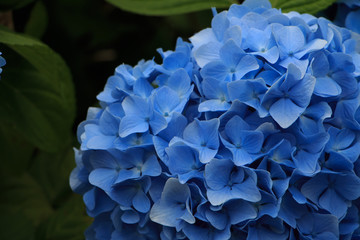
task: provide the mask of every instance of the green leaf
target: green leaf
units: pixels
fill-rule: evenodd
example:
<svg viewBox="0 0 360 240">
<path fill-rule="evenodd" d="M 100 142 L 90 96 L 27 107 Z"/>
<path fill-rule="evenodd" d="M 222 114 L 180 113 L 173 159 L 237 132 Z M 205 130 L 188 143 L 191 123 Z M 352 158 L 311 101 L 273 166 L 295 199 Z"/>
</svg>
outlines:
<svg viewBox="0 0 360 240">
<path fill-rule="evenodd" d="M 6 10 L 10 10 L 20 8 L 25 6 L 29 4 L 35 0 L 1 0 L 0 3 L 0 10 L 2 11 Z"/>
<path fill-rule="evenodd" d="M 2 209 L 2 212 L 0 216 L 0 239 L 23 240 L 32 240 L 34 239 L 35 229 L 31 220 L 25 216 L 22 212 L 10 212 L 6 209 Z"/>
<path fill-rule="evenodd" d="M 129 11 L 140 14 L 149 15 L 170 15 L 186 13 L 207 9 L 210 9 L 211 7 L 226 8 L 230 6 L 231 4 L 237 2 L 234 0 L 106 0 L 110 3 L 124 10 Z"/>
<path fill-rule="evenodd" d="M 28 141 L 24 140 L 22 136 L 16 131 L 16 128 L 8 126 L 0 125 L 0 136 L 1 160 L 2 168 L 6 169 L 10 173 L 13 175 L 20 175 L 24 173 L 27 169 L 31 163 L 31 159 L 34 153 L 34 147 Z M 18 150 L 21 149 L 21 151 Z"/>
<path fill-rule="evenodd" d="M 25 33 L 39 39 L 43 36 L 47 27 L 48 21 L 48 16 L 46 8 L 42 1 L 37 1 L 34 6 L 32 10 L 28 21 L 25 27 Z"/>
<path fill-rule="evenodd" d="M 325 9 L 337 1 L 335 0 L 315 0 L 317 1 L 311 0 L 270 0 L 272 4 L 273 7 L 277 8 L 281 8 L 283 12 L 298 11 L 296 12 L 304 13 L 315 14 L 320 11 Z"/>
<path fill-rule="evenodd" d="M 41 222 L 48 218 L 52 214 L 53 210 L 49 203 L 40 186 L 29 174 L 24 174 L 20 176 L 15 176 L 9 175 L 3 172 L 0 177 L 0 187 L 1 191 L 0 206 L 0 210 L 2 214 L 6 214 L 10 215 L 18 213 L 22 213 L 29 219 L 30 219 L 34 226 L 36 226 Z"/>
<path fill-rule="evenodd" d="M 74 152 L 71 146 L 69 146 L 56 153 L 38 152 L 37 156 L 33 159 L 31 168 L 29 170 L 30 173 L 37 182 L 40 182 L 44 193 L 50 201 L 52 206 L 56 207 L 61 205 L 63 200 L 69 196 L 72 192 L 69 186 L 69 175 L 71 171 L 75 166 Z"/>
<path fill-rule="evenodd" d="M 75 113 L 75 101 L 73 85 L 69 70 L 61 57 L 44 44 L 39 41 L 26 36 L 14 33 L 0 27 L 0 43 L 4 44 L 14 51 L 3 49 L 3 55 L 7 58 L 7 63 L 2 74 L 0 82 L 0 123 L 5 124 L 15 128 L 30 142 L 42 150 L 55 152 L 63 147 L 69 137 Z"/>
<path fill-rule="evenodd" d="M 56 211 L 52 216 L 41 224 L 37 232 L 36 237 L 37 240 L 80 240 L 84 239 L 84 232 L 86 228 L 90 226 L 92 219 L 86 215 L 85 208 L 81 196 L 73 194 L 71 198 L 64 203 L 61 208 Z"/>
</svg>

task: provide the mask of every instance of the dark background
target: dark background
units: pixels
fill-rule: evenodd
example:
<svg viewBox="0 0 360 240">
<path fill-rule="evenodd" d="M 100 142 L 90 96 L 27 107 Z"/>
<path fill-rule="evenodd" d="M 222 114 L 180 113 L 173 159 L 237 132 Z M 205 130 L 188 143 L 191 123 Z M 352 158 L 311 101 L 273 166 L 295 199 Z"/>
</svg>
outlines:
<svg viewBox="0 0 360 240">
<path fill-rule="evenodd" d="M 77 114 L 74 129 L 86 116 L 87 107 L 96 105 L 96 96 L 103 88 L 108 77 L 113 74 L 115 67 L 123 63 L 131 65 L 135 65 L 140 59 L 160 59 L 156 49 L 173 50 L 178 36 L 186 40 L 195 33 L 206 27 L 210 26 L 212 15 L 211 11 L 202 11 L 194 13 L 163 17 L 144 16 L 123 11 L 103 1 L 73 0 L 53 0 L 44 2 L 47 12 L 48 23 L 41 40 L 62 56 L 70 68 L 75 86 L 77 105 Z M 14 17 L 15 31 L 23 32 L 26 24 L 29 19 L 34 3 L 14 11 Z"/>
</svg>

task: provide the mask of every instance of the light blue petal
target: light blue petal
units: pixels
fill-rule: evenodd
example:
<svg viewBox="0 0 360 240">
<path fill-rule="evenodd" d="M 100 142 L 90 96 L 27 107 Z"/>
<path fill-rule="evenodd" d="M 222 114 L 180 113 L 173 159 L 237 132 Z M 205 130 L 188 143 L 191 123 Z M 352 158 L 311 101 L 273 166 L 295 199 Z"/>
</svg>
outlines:
<svg viewBox="0 0 360 240">
<path fill-rule="evenodd" d="M 89 174 L 89 181 L 91 184 L 100 188 L 107 192 L 108 191 L 110 191 L 113 184 L 116 179 L 118 174 L 116 170 L 114 169 L 103 168 L 99 168 L 94 170 Z"/>
<path fill-rule="evenodd" d="M 96 136 L 91 138 L 87 141 L 86 146 L 89 149 L 102 150 L 106 150 L 113 147 L 114 146 L 114 142 L 116 138 L 116 136 L 111 136 L 99 135 L 101 136 Z"/>
<path fill-rule="evenodd" d="M 155 112 L 154 113 L 152 118 L 151 118 L 149 123 L 153 134 L 156 135 L 161 131 L 167 127 L 167 120 L 161 115 Z"/>
<path fill-rule="evenodd" d="M 211 62 L 220 60 L 219 52 L 222 45 L 222 44 L 215 42 L 210 42 L 208 43 L 203 45 L 196 50 L 195 49 L 194 56 L 194 57 L 199 67 L 203 68 L 203 67 Z"/>
<path fill-rule="evenodd" d="M 287 128 L 293 124 L 302 113 L 305 109 L 301 107 L 298 106 L 289 99 L 281 98 L 283 99 L 280 99 L 271 106 L 269 112 L 273 119 L 283 128 Z"/>
<path fill-rule="evenodd" d="M 275 46 L 271 48 L 268 50 L 263 51 L 265 52 L 256 52 L 252 53 L 252 54 L 263 57 L 266 60 L 270 63 L 273 64 L 275 64 L 279 58 L 279 51 L 277 47 Z"/>
<path fill-rule="evenodd" d="M 233 39 L 236 44 L 240 47 L 241 47 L 242 39 L 241 29 L 240 26 L 234 25 L 236 26 L 232 26 L 227 29 L 224 35 L 224 42 L 225 42 L 230 39 Z"/>
<path fill-rule="evenodd" d="M 135 115 L 139 117 L 141 116 L 146 117 L 150 116 L 152 112 L 152 109 L 149 103 L 144 99 L 138 96 L 132 95 L 134 96 L 129 96 L 124 99 L 122 103 L 122 106 L 125 113 L 125 115 Z"/>
<path fill-rule="evenodd" d="M 307 54 L 313 52 L 317 50 L 323 49 L 327 43 L 327 41 L 323 39 L 314 39 L 306 44 L 301 51 L 297 52 L 295 55 L 295 57 L 299 59 L 306 55 Z"/>
<path fill-rule="evenodd" d="M 315 55 L 313 60 L 311 64 L 311 69 L 313 74 L 316 78 L 320 77 L 324 77 L 329 73 L 330 69 L 330 67 L 329 62 L 327 56 L 322 52 L 320 52 Z"/>
<path fill-rule="evenodd" d="M 225 101 L 214 99 L 210 99 L 212 100 L 207 100 L 203 102 L 200 103 L 198 109 L 199 112 L 216 111 L 225 111 L 229 109 L 231 105 L 231 104 Z"/>
<path fill-rule="evenodd" d="M 144 78 L 139 78 L 141 79 L 136 80 L 134 84 L 133 89 L 134 94 L 135 94 L 144 98 L 149 97 L 153 89 L 154 89 L 148 81 L 148 80 Z"/>
<path fill-rule="evenodd" d="M 314 93 L 315 94 L 321 97 L 331 97 L 340 95 L 342 91 L 341 87 L 331 78 L 329 77 L 318 77 L 317 79 L 316 77 L 316 82 L 315 86 Z"/>
<path fill-rule="evenodd" d="M 230 23 L 228 19 L 227 18 L 227 11 L 226 13 L 225 11 L 218 14 L 213 18 L 211 23 L 212 29 L 215 35 L 219 41 L 221 41 L 227 28 L 229 27 Z"/>
<path fill-rule="evenodd" d="M 244 165 L 252 163 L 255 159 L 247 152 L 243 149 L 242 149 L 233 148 L 229 150 L 233 153 L 233 161 L 236 166 L 244 166 Z"/>
<path fill-rule="evenodd" d="M 237 66 L 241 59 L 245 54 L 244 52 L 233 39 L 231 39 L 227 41 L 220 50 L 220 57 L 223 63 L 229 68 L 233 68 L 233 69 Z"/>
<path fill-rule="evenodd" d="M 165 86 L 164 87 L 158 88 L 153 96 L 154 96 L 154 109 L 169 120 L 170 122 L 171 118 L 169 116 L 173 114 L 171 113 L 175 111 L 181 113 L 183 109 L 180 105 L 180 100 L 178 94 L 170 88 Z"/>
<path fill-rule="evenodd" d="M 248 73 L 255 70 L 259 69 L 260 66 L 259 65 L 255 57 L 250 55 L 244 55 L 246 56 L 242 57 L 240 61 L 236 67 L 235 78 L 234 80 L 238 80 L 245 76 Z"/>
<path fill-rule="evenodd" d="M 184 97 L 185 95 L 188 91 L 189 90 L 191 81 L 189 76 L 185 69 L 181 68 L 177 70 L 171 75 L 166 83 L 166 85 L 177 93 L 180 97 Z"/>
<path fill-rule="evenodd" d="M 303 48 L 305 44 L 305 40 L 303 32 L 301 31 L 299 27 L 293 26 L 285 26 L 278 30 L 274 33 L 277 43 L 279 47 L 280 51 L 287 55 L 296 53 L 302 49 Z"/>
<path fill-rule="evenodd" d="M 227 76 L 229 72 L 229 71 L 228 67 L 224 65 L 221 61 L 212 61 L 214 62 L 210 62 L 204 66 L 201 70 L 201 74 L 203 77 L 204 78 L 214 78 L 218 80 L 219 81 L 223 81 Z"/>
<path fill-rule="evenodd" d="M 119 133 L 120 137 L 125 137 L 133 133 L 141 133 L 146 132 L 149 128 L 149 123 L 143 118 L 135 115 L 131 115 L 129 116 L 125 116 L 125 117 L 121 119 L 119 130 Z"/>
</svg>

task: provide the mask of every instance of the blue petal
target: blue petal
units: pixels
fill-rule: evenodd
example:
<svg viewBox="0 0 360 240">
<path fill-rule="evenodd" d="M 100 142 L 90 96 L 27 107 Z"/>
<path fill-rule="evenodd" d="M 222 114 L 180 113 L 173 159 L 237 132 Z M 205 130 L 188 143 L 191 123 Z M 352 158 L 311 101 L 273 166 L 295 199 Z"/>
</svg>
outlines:
<svg viewBox="0 0 360 240">
<path fill-rule="evenodd" d="M 335 186 L 334 186 L 338 194 L 339 194 L 343 197 L 348 200 L 354 200 L 360 197 L 360 178 L 353 174 L 349 174 L 344 176 L 340 176 L 336 179 Z"/>
<path fill-rule="evenodd" d="M 170 88 L 165 86 L 156 90 L 155 94 L 153 95 L 154 97 L 154 109 L 164 116 L 167 120 L 168 121 L 170 121 L 173 112 L 177 112 L 181 113 L 183 109 L 183 106 L 181 106 L 179 97 L 177 93 Z"/>
<path fill-rule="evenodd" d="M 173 146 L 166 149 L 169 158 L 168 162 L 168 166 L 171 173 L 176 174 L 182 174 L 187 173 L 194 170 L 197 170 L 200 165 L 197 155 L 197 153 L 187 146 Z"/>
<path fill-rule="evenodd" d="M 162 170 L 160 165 L 158 161 L 156 156 L 154 155 L 152 155 L 146 159 L 141 169 L 143 175 L 152 176 L 158 176 L 161 174 Z"/>
<path fill-rule="evenodd" d="M 322 52 L 320 52 L 316 54 L 311 64 L 311 69 L 314 77 L 322 77 L 326 76 L 329 72 L 330 71 L 330 67 L 329 62 L 327 56 Z"/>
<path fill-rule="evenodd" d="M 139 222 L 140 218 L 139 214 L 136 211 L 130 210 L 129 211 L 125 211 L 121 216 L 121 220 L 126 223 L 129 224 L 134 224 Z"/>
<path fill-rule="evenodd" d="M 231 105 L 228 102 L 220 100 L 214 99 L 210 100 L 207 100 L 203 102 L 200 103 L 198 109 L 199 112 L 216 111 L 225 111 L 229 109 Z"/>
<path fill-rule="evenodd" d="M 219 81 L 224 81 L 227 76 L 229 72 L 228 67 L 224 65 L 221 61 L 214 61 L 205 65 L 201 70 L 201 74 L 203 77 L 204 78 L 214 78 L 218 80 Z"/>
<path fill-rule="evenodd" d="M 177 93 L 181 97 L 185 97 L 190 87 L 191 80 L 187 72 L 182 68 L 174 72 L 169 78 L 166 84 L 169 87 Z"/>
<path fill-rule="evenodd" d="M 228 28 L 230 24 L 228 19 L 227 18 L 227 14 L 225 11 L 218 14 L 213 18 L 211 23 L 212 29 L 215 35 L 219 41 L 221 41 L 227 28 Z"/>
<path fill-rule="evenodd" d="M 211 161 L 205 167 L 205 171 L 204 176 L 207 184 L 211 189 L 216 190 L 220 190 L 224 188 L 227 184 L 229 180 L 231 170 L 232 170 L 234 166 L 232 162 L 230 160 L 220 159 L 214 159 Z"/>
<path fill-rule="evenodd" d="M 131 116 L 126 116 L 122 118 L 120 123 L 119 132 L 120 137 L 125 137 L 133 133 L 141 133 L 146 132 L 149 128 L 149 123 L 142 117 L 134 115 L 129 115 Z"/>
<path fill-rule="evenodd" d="M 233 39 L 229 39 L 223 46 L 220 50 L 220 57 L 224 64 L 229 68 L 234 68 L 237 66 L 241 59 L 245 54 L 243 50 L 237 45 Z"/>
<path fill-rule="evenodd" d="M 146 117 L 151 116 L 152 112 L 152 109 L 150 105 L 147 101 L 142 98 L 138 96 L 132 95 L 134 96 L 130 96 L 126 97 L 122 103 L 122 106 L 126 115 L 135 115 L 139 117 L 142 116 L 142 117 Z"/>
<path fill-rule="evenodd" d="M 250 203 L 246 201 L 242 200 L 235 200 L 226 204 L 226 208 L 228 209 L 228 213 L 230 217 L 230 223 L 234 225 L 249 219 L 255 219 L 257 215 L 257 211 L 255 207 Z"/>
<path fill-rule="evenodd" d="M 271 106 L 269 112 L 273 119 L 283 128 L 287 128 L 293 124 L 302 113 L 305 109 L 302 107 L 300 107 L 294 103 L 289 99 L 281 98 L 283 99 L 280 99 Z"/>
<path fill-rule="evenodd" d="M 108 191 L 110 191 L 112 186 L 118 175 L 117 171 L 115 169 L 103 168 L 99 168 L 92 171 L 89 176 L 89 182 L 95 186 L 96 186 L 102 189 L 107 192 Z"/>
<path fill-rule="evenodd" d="M 242 78 L 248 73 L 255 70 L 259 69 L 260 66 L 259 66 L 258 62 L 254 56 L 248 55 L 243 56 L 236 67 L 235 78 L 234 80 L 237 80 Z"/>
<path fill-rule="evenodd" d="M 316 176 L 312 178 L 304 184 L 302 185 L 301 189 L 301 193 L 305 195 L 304 196 L 311 200 L 312 202 L 317 203 L 319 199 L 319 197 L 323 192 L 324 190 L 328 188 L 328 182 L 327 178 L 325 174 L 317 174 Z"/>
<path fill-rule="evenodd" d="M 332 214 L 338 217 L 339 218 L 343 217 L 346 213 L 348 207 L 347 206 L 346 202 L 337 194 L 336 190 L 332 188 L 328 188 L 321 196 L 319 199 L 319 206 L 327 210 Z"/>
<path fill-rule="evenodd" d="M 360 11 L 359 9 L 355 11 L 351 11 L 347 16 L 345 22 L 345 26 L 351 30 L 355 32 L 360 33 L 360 23 L 359 25 L 360 19 Z"/>
<path fill-rule="evenodd" d="M 161 196 L 161 199 L 152 206 L 150 213 L 150 219 L 155 222 L 161 224 L 165 226 L 173 227 L 177 226 L 180 220 L 179 218 L 183 216 L 186 210 L 188 211 L 185 206 L 187 199 L 190 198 L 190 191 L 187 185 L 183 185 L 179 183 L 177 179 L 170 178 L 167 181 Z"/>
<path fill-rule="evenodd" d="M 323 39 L 314 39 L 306 44 L 301 51 L 296 53 L 295 56 L 296 57 L 299 59 L 306 55 L 307 54 L 313 52 L 317 50 L 323 49 L 327 43 L 327 41 Z"/>
<path fill-rule="evenodd" d="M 210 42 L 208 43 L 203 45 L 196 50 L 195 49 L 194 56 L 194 57 L 198 65 L 202 68 L 211 62 L 220 60 L 219 52 L 222 45 L 219 43 L 214 42 Z"/>
<path fill-rule="evenodd" d="M 314 93 L 315 94 L 322 97 L 328 97 L 337 96 L 341 94 L 342 90 L 340 86 L 332 78 L 328 77 L 318 77 L 317 79 L 316 77 L 316 82 L 315 86 Z"/>
<path fill-rule="evenodd" d="M 285 26 L 280 29 L 274 33 L 279 47 L 282 52 L 287 55 L 289 54 L 293 54 L 299 51 L 303 48 L 305 44 L 305 40 L 303 32 L 301 31 L 299 27 L 293 26 Z"/>
<path fill-rule="evenodd" d="M 133 87 L 133 93 L 144 98 L 149 97 L 151 93 L 154 88 L 151 85 L 148 81 L 148 80 L 144 78 L 139 78 L 135 83 Z"/>
<path fill-rule="evenodd" d="M 216 212 L 209 210 L 208 209 L 205 213 L 205 215 L 208 220 L 211 224 L 211 225 L 215 227 L 216 229 L 221 230 L 225 229 L 225 228 L 228 223 L 228 217 L 226 214 L 219 211 L 220 212 Z"/>
<path fill-rule="evenodd" d="M 161 115 L 155 112 L 154 113 L 152 118 L 151 118 L 149 123 L 151 127 L 151 129 L 154 135 L 156 135 L 161 131 L 167 127 L 167 122 L 165 118 Z"/>
<path fill-rule="evenodd" d="M 233 186 L 232 195 L 234 198 L 238 198 L 246 200 L 251 202 L 255 202 L 260 201 L 261 197 L 261 195 L 256 185 L 256 183 L 253 179 L 249 177 L 243 182 L 239 184 L 234 184 Z"/>
<path fill-rule="evenodd" d="M 132 203 L 135 209 L 140 212 L 145 213 L 147 213 L 150 209 L 150 201 L 144 192 L 140 190 L 136 194 L 133 198 Z"/>
</svg>

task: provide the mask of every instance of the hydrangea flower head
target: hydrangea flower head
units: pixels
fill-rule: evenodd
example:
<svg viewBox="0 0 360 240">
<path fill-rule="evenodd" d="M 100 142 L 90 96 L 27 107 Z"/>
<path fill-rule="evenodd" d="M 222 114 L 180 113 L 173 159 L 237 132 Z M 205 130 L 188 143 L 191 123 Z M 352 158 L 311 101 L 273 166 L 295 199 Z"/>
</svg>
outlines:
<svg viewBox="0 0 360 240">
<path fill-rule="evenodd" d="M 0 75 L 1 74 L 3 70 L 2 67 L 6 65 L 6 61 L 4 57 L 0 56 Z M 0 51 L 0 55 L 2 54 Z"/>
<path fill-rule="evenodd" d="M 70 183 L 73 190 L 83 196 L 87 211 L 95 220 L 85 233 L 87 239 L 159 239 L 163 240 L 186 239 L 194 240 L 205 239 L 349 239 L 359 237 L 360 157 L 360 64 L 360 35 L 345 28 L 338 27 L 328 20 L 294 12 L 285 13 L 273 8 L 267 0 L 247 0 L 241 5 L 232 5 L 229 10 L 214 14 L 210 27 L 195 34 L 188 43 L 179 38 L 174 51 L 158 50 L 162 59 L 160 63 L 142 60 L 135 66 L 122 65 L 117 68 L 98 97 L 101 108 L 89 108 L 87 119 L 78 127 L 78 137 L 81 147 L 76 152 L 76 167 L 71 174 Z"/>
</svg>

